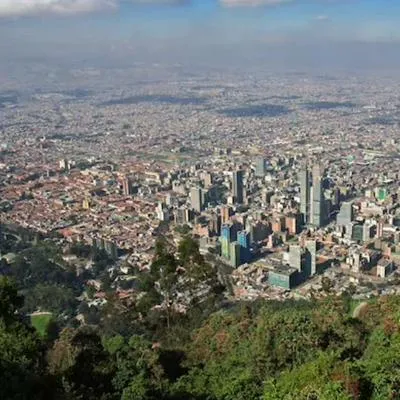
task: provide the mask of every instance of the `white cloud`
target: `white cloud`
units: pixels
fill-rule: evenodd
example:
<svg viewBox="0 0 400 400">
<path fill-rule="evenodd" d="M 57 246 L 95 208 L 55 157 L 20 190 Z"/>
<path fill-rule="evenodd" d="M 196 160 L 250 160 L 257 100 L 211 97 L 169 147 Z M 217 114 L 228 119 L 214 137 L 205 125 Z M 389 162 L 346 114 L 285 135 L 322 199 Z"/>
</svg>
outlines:
<svg viewBox="0 0 400 400">
<path fill-rule="evenodd" d="M 148 4 L 167 5 L 183 5 L 191 2 L 189 1 L 191 0 L 125 0 L 126 2 L 130 2 L 134 4 Z"/>
<path fill-rule="evenodd" d="M 118 8 L 121 3 L 128 3 L 140 5 L 152 4 L 167 5 L 183 5 L 188 4 L 191 0 L 0 0 L 0 18 L 9 17 L 14 17 L 38 15 L 73 15 L 81 13 L 88 13 L 101 10 L 113 10 Z"/>
<path fill-rule="evenodd" d="M 235 7 L 248 6 L 252 7 L 265 6 L 272 6 L 292 3 L 296 0 L 220 0 L 220 3 L 225 6 L 230 7 Z"/>
<path fill-rule="evenodd" d="M 295 3 L 307 3 L 307 1 L 291 0 L 219 0 L 220 4 L 227 7 L 248 7 L 271 6 L 276 6 Z M 344 0 L 317 0 L 321 3 L 336 3 L 345 2 Z M 141 1 L 147 1 L 143 0 Z"/>
<path fill-rule="evenodd" d="M 315 20 L 320 21 L 328 21 L 331 19 L 326 15 L 320 15 L 316 17 L 315 16 Z"/>
<path fill-rule="evenodd" d="M 115 9 L 118 4 L 118 0 L 0 0 L 0 17 L 15 17 L 29 15 L 54 14 L 65 15 L 71 15 L 81 13 L 86 13 L 106 9 Z"/>
</svg>

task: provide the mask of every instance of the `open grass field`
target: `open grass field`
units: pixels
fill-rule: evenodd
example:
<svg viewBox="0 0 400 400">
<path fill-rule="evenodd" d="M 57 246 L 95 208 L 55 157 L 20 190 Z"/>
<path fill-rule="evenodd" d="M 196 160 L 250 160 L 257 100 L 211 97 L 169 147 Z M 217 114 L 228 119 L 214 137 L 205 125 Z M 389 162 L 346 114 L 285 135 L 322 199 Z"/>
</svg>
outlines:
<svg viewBox="0 0 400 400">
<path fill-rule="evenodd" d="M 40 336 L 45 337 L 47 333 L 47 329 L 51 320 L 53 319 L 52 313 L 42 312 L 40 313 L 35 313 L 30 316 L 32 326 L 36 329 Z"/>
</svg>

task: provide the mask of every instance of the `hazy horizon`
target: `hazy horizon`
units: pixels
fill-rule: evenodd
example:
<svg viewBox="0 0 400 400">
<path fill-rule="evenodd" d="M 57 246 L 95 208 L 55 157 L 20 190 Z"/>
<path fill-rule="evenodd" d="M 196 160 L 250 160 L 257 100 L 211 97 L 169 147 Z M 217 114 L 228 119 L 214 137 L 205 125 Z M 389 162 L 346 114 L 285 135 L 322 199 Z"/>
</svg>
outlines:
<svg viewBox="0 0 400 400">
<path fill-rule="evenodd" d="M 333 0 L 194 0 L 190 1 L 156 0 L 125 1 L 109 0 L 32 0 L 0 0 L 0 66 L 4 71 L 41 62 L 50 68 L 58 67 L 73 68 L 87 67 L 112 68 L 132 66 L 136 63 L 152 63 L 179 64 L 187 67 L 218 68 L 223 67 L 238 68 L 248 72 L 257 68 L 275 71 L 319 71 L 323 73 L 359 70 L 364 71 L 396 71 L 400 66 L 400 3 L 388 0 L 347 1 Z"/>
</svg>

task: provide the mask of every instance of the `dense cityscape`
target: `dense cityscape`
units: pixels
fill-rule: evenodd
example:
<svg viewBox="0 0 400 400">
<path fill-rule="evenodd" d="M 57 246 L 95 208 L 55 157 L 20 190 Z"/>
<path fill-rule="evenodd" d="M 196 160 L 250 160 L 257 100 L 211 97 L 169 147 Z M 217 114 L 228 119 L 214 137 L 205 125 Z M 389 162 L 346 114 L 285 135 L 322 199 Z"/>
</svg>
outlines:
<svg viewBox="0 0 400 400">
<path fill-rule="evenodd" d="M 400 400 L 400 2 L 391 0 L 346 1 L 271 0 L 0 0 L 0 400 Z"/>
<path fill-rule="evenodd" d="M 56 78 L 45 79 L 46 90 L 32 87 L 23 91 L 9 83 L 1 96 L 1 204 L 3 225 L 16 225 L 46 235 L 57 233 L 65 245 L 78 242 L 104 249 L 115 262 L 117 284 L 120 274 L 130 280 L 135 269 L 148 270 L 154 254 L 154 246 L 159 230 L 176 242 L 185 233 L 198 239 L 201 252 L 224 270 L 233 286 L 232 296 L 236 299 L 306 297 L 322 291 L 323 283 L 331 281 L 336 293 L 351 290 L 356 298 L 366 298 L 378 293 L 397 293 L 396 267 L 400 256 L 400 221 L 398 207 L 398 136 L 400 110 L 396 94 L 396 80 L 376 81 L 374 77 L 312 76 L 286 73 L 278 77 L 259 72 L 259 76 L 223 76 L 215 73 L 173 81 L 182 68 L 165 66 L 170 78 L 165 81 L 142 81 L 142 67 L 119 73 L 138 75 L 138 80 L 121 90 L 101 86 L 108 78 L 109 71 L 69 71 L 71 78 L 80 77 L 86 85 L 67 89 L 54 83 Z"/>
</svg>

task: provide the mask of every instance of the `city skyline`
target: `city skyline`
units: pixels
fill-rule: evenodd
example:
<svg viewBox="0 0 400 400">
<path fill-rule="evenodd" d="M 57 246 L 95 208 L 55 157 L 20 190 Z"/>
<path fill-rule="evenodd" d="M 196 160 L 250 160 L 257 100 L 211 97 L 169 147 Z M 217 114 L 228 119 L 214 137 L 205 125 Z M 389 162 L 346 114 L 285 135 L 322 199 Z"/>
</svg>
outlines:
<svg viewBox="0 0 400 400">
<path fill-rule="evenodd" d="M 0 366 L 0 399 L 31 399 L 246 400 L 316 399 L 373 400 L 399 397 L 398 377 L 393 374 L 399 337 L 400 285 L 400 0 L 0 0 Z"/>
</svg>

